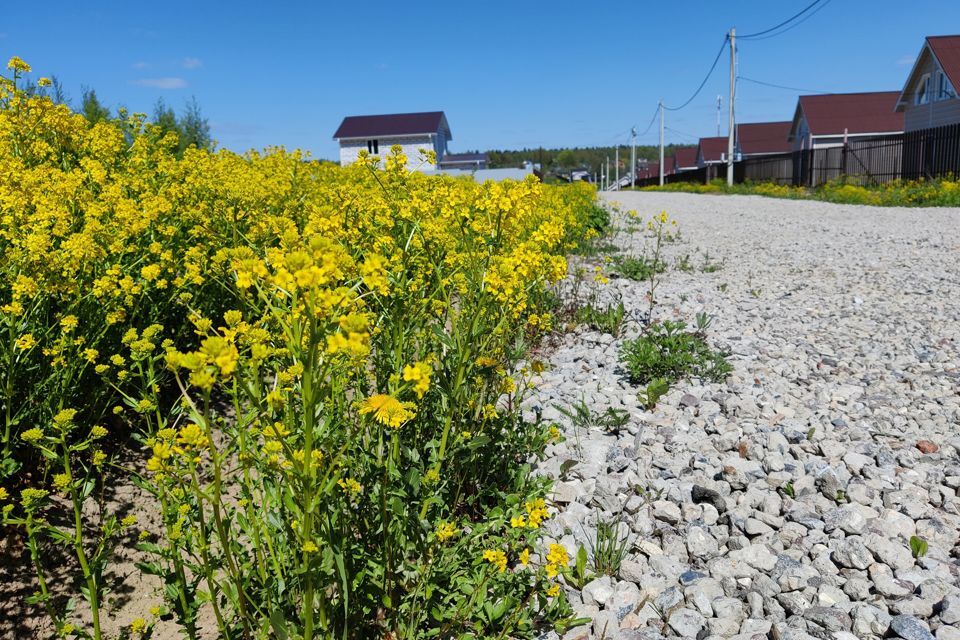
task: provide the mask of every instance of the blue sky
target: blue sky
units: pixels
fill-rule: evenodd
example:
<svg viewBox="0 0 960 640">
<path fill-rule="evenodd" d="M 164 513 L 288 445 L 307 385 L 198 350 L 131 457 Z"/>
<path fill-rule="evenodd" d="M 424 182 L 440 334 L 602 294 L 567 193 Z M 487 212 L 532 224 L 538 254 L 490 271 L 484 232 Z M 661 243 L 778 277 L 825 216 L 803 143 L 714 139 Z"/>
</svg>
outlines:
<svg viewBox="0 0 960 640">
<path fill-rule="evenodd" d="M 0 40 L 4 56 L 21 55 L 39 75 L 57 75 L 77 102 L 83 86 L 93 87 L 106 104 L 149 113 L 160 96 L 177 109 L 195 95 L 220 145 L 237 151 L 277 144 L 310 150 L 315 157 L 336 158 L 336 144 L 330 137 L 344 115 L 435 110 L 445 110 L 454 135 L 450 150 L 606 145 L 627 141 L 630 125 L 645 129 L 661 96 L 669 106 L 683 103 L 700 83 L 731 25 L 741 34 L 765 30 L 803 8 L 810 0 L 766 0 L 667 2 L 447 2 L 215 2 L 169 0 L 163 3 L 49 1 L 42 3 L 16 3 L 4 9 Z M 960 32 L 960 3 L 937 0 L 831 0 L 809 19 L 778 37 L 741 44 L 738 74 L 760 81 L 819 91 L 899 90 L 926 35 Z M 716 135 L 716 95 L 728 93 L 728 53 L 698 98 L 682 111 L 668 114 L 667 141 L 694 142 L 699 135 Z M 798 92 L 739 82 L 737 104 L 738 122 L 790 119 Z M 656 143 L 656 125 L 640 141 Z"/>
</svg>

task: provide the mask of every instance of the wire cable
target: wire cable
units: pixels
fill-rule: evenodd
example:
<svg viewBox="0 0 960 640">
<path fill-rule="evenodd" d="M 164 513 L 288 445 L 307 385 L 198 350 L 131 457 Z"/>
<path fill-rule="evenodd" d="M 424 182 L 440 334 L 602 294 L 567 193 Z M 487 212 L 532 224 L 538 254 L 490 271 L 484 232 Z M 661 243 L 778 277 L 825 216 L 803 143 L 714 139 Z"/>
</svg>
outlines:
<svg viewBox="0 0 960 640">
<path fill-rule="evenodd" d="M 825 91 L 801 88 L 786 86 L 753 79 L 742 76 L 737 76 L 737 81 L 741 80 L 755 84 L 774 88 L 812 94 L 828 94 L 832 92 Z"/>
<path fill-rule="evenodd" d="M 637 137 L 641 137 L 647 134 L 647 133 L 653 125 L 656 120 L 659 113 L 660 105 L 658 104 L 657 108 L 654 113 L 649 123 L 642 133 L 638 133 Z"/>
<path fill-rule="evenodd" d="M 827 0 L 801 19 L 780 31 L 763 36 L 748 39 L 748 42 L 756 42 L 779 36 L 792 30 L 801 25 L 814 16 L 824 8 L 830 4 L 831 0 Z"/>
<path fill-rule="evenodd" d="M 778 24 L 765 30 L 740 36 L 737 37 L 743 40 L 747 40 L 770 33 L 777 30 L 803 15 L 812 9 L 825 0 L 815 0 L 811 4 L 807 5 L 804 9 Z"/>
<path fill-rule="evenodd" d="M 668 111 L 678 111 L 684 108 L 692 102 L 699 94 L 711 76 L 717 65 L 721 56 L 727 45 L 729 40 L 729 35 L 725 35 L 723 42 L 708 72 L 692 96 L 684 103 L 677 107 L 670 107 L 664 106 L 663 108 Z"/>
</svg>

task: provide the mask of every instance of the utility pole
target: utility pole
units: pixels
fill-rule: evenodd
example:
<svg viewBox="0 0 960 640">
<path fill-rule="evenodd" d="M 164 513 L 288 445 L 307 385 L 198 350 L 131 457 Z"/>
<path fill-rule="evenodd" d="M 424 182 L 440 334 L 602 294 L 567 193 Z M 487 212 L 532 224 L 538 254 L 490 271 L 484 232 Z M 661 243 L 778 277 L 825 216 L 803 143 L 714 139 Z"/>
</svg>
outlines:
<svg viewBox="0 0 960 640">
<path fill-rule="evenodd" d="M 664 186 L 664 109 L 662 99 L 659 103 L 660 118 L 659 141 L 659 185 Z"/>
<path fill-rule="evenodd" d="M 610 187 L 609 186 L 609 158 L 607 155 L 605 158 L 605 189 Z"/>
<path fill-rule="evenodd" d="M 636 127 L 631 127 L 631 165 L 630 169 L 631 173 L 631 187 L 635 187 L 636 179 L 636 136 L 637 134 Z"/>
<path fill-rule="evenodd" d="M 735 76 L 735 28 L 731 28 L 729 35 L 730 55 L 730 80 L 729 93 L 728 116 L 728 146 L 727 169 L 727 184 L 732 186 L 734 181 L 734 142 L 735 126 L 734 120 Z"/>
<path fill-rule="evenodd" d="M 619 177 L 619 144 L 618 144 L 615 151 L 615 180 L 616 190 L 620 190 Z"/>
</svg>

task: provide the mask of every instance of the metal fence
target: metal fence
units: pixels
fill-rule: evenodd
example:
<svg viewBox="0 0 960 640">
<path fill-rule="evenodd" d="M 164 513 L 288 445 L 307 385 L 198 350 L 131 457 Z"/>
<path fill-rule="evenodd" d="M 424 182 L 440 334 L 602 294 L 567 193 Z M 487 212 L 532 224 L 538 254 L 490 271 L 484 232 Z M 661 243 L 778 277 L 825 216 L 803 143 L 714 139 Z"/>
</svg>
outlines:
<svg viewBox="0 0 960 640">
<path fill-rule="evenodd" d="M 814 187 L 839 179 L 858 185 L 879 184 L 896 180 L 914 180 L 960 175 L 960 123 L 923 130 L 858 140 L 835 146 L 745 158 L 734 165 L 734 182 L 770 182 L 787 185 Z M 707 182 L 715 178 L 726 178 L 726 167 L 714 165 L 665 177 L 667 182 Z M 659 185 L 658 177 L 637 182 L 640 186 Z"/>
</svg>

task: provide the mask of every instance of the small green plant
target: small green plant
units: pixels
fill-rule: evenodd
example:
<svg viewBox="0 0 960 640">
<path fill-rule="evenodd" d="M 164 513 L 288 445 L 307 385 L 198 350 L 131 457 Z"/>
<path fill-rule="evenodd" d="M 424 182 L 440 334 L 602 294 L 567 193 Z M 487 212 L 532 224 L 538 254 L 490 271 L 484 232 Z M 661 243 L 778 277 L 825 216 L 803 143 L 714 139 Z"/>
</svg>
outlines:
<svg viewBox="0 0 960 640">
<path fill-rule="evenodd" d="M 629 422 L 630 416 L 627 411 L 609 407 L 601 412 L 595 412 L 582 397 L 578 402 L 570 407 L 556 407 L 561 413 L 571 420 L 573 426 L 579 429 L 598 429 L 615 433 L 619 432 Z"/>
<path fill-rule="evenodd" d="M 719 291 L 724 293 L 726 292 L 728 288 L 728 284 L 726 283 L 720 283 L 722 284 L 718 285 L 718 289 Z"/>
<path fill-rule="evenodd" d="M 838 489 L 835 496 L 834 500 L 838 505 L 844 502 L 850 502 L 844 490 L 842 489 Z"/>
<path fill-rule="evenodd" d="M 816 428 L 814 427 L 810 427 L 810 428 L 807 432 L 806 437 L 807 441 L 812 441 L 816 432 Z"/>
<path fill-rule="evenodd" d="M 563 571 L 563 575 L 566 582 L 575 589 L 582 590 L 585 585 L 592 580 L 595 576 L 587 570 L 587 565 L 588 555 L 585 547 L 580 544 L 575 560 L 574 567 L 566 567 Z"/>
<path fill-rule="evenodd" d="M 756 289 L 750 289 L 749 294 L 754 298 L 759 298 L 763 290 L 759 289 L 754 288 Z"/>
<path fill-rule="evenodd" d="M 639 398 L 647 410 L 653 410 L 661 397 L 669 392 L 670 384 L 668 380 L 664 378 L 654 378 L 643 388 L 639 394 Z"/>
<path fill-rule="evenodd" d="M 916 560 L 925 556 L 928 550 L 928 542 L 924 539 L 915 535 L 910 538 L 909 542 L 912 554 Z"/>
<path fill-rule="evenodd" d="M 578 323 L 587 325 L 593 330 L 608 334 L 618 337 L 627 311 L 622 301 L 615 304 L 610 304 L 601 308 L 591 303 L 579 308 L 575 313 L 575 319 Z"/>
<path fill-rule="evenodd" d="M 633 256 L 624 256 L 615 260 L 614 265 L 617 273 L 623 277 L 638 281 L 649 280 L 656 275 L 665 272 L 666 268 L 666 264 L 658 258 L 650 259 L 644 256 L 637 257 Z"/>
<path fill-rule="evenodd" d="M 687 272 L 691 272 L 695 270 L 690 260 L 690 254 L 686 254 L 677 258 L 675 263 L 675 267 L 678 271 Z"/>
<path fill-rule="evenodd" d="M 722 382 L 732 370 L 732 366 L 726 361 L 725 355 L 710 348 L 702 331 L 689 332 L 685 322 L 667 320 L 662 323 L 651 325 L 645 333 L 633 340 L 625 341 L 621 351 L 621 357 L 631 382 L 648 385 L 655 379 L 664 379 L 670 382 L 690 377 L 716 382 Z"/>
<path fill-rule="evenodd" d="M 795 497 L 795 489 L 792 481 L 788 481 L 782 488 L 783 493 L 789 497 L 789 498 L 794 499 Z"/>
<path fill-rule="evenodd" d="M 704 273 L 714 273 L 720 270 L 723 265 L 719 262 L 715 262 L 711 260 L 709 252 L 705 252 L 703 262 L 701 266 L 701 271 Z"/>
<path fill-rule="evenodd" d="M 597 525 L 593 554 L 593 567 L 595 572 L 600 575 L 607 575 L 615 578 L 619 573 L 621 565 L 627 554 L 629 547 L 628 535 L 620 535 L 617 521 L 599 521 Z"/>
</svg>

